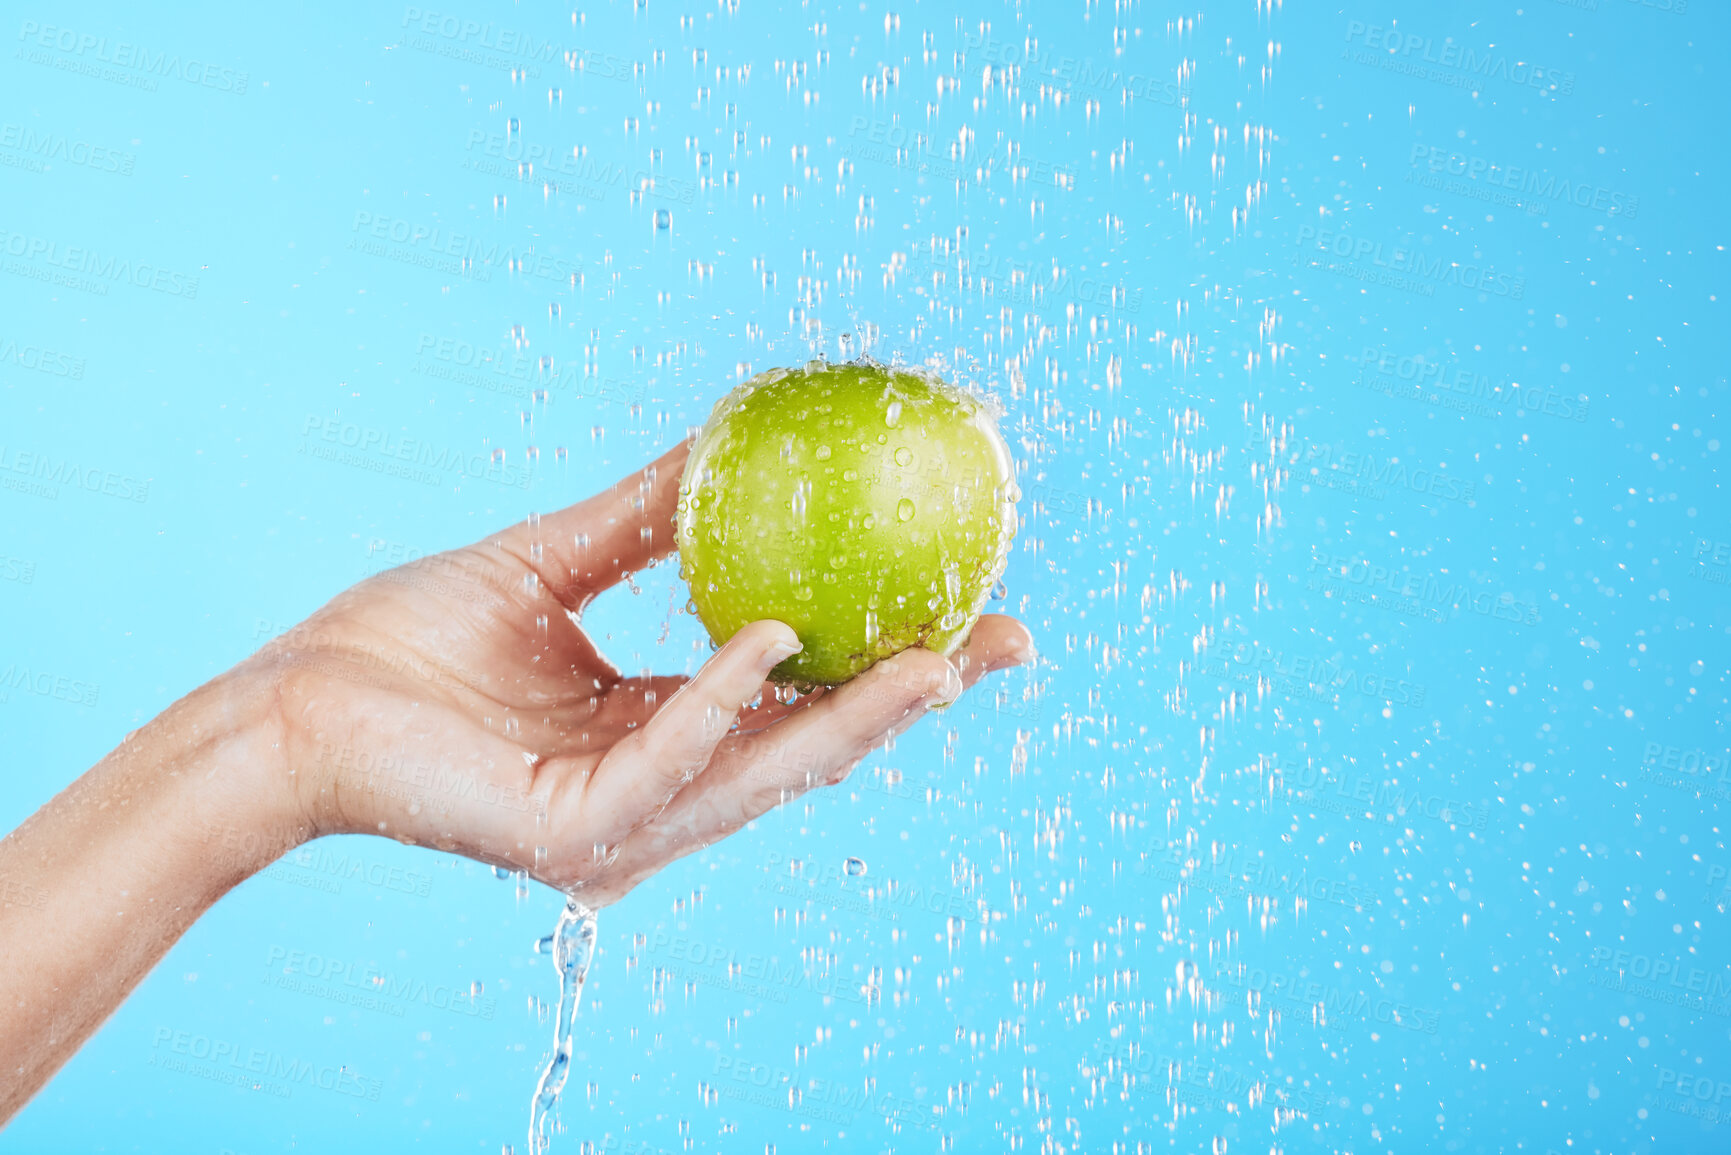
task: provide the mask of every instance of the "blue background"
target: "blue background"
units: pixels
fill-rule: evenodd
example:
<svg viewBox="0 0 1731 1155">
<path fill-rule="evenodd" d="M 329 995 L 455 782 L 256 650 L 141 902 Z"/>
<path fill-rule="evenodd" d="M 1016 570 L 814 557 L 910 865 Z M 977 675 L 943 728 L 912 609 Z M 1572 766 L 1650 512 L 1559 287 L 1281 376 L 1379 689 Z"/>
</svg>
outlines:
<svg viewBox="0 0 1731 1155">
<path fill-rule="evenodd" d="M 1731 511 L 1722 489 L 1724 285 L 1723 9 L 1685 0 L 1410 6 L 891 5 L 609 4 L 570 9 L 473 1 L 461 7 L 39 5 L 12 14 L 0 104 L 0 727 L 6 747 L 0 822 L 13 827 L 141 723 L 365 575 L 581 498 L 674 443 L 742 376 L 823 352 L 922 361 L 1002 400 L 1026 495 L 1005 605 L 1031 624 L 1044 661 L 986 684 L 855 773 L 663 873 L 604 915 L 556 1150 L 1489 1151 L 1718 1151 L 1731 1145 L 1731 962 L 1725 834 Z M 526 1149 L 528 1102 L 551 1039 L 553 893 L 469 863 L 372 839 L 334 839 L 301 850 L 219 903 L 3 1135 L 0 1150 L 212 1152 Z M 588 618 L 622 669 L 694 670 L 709 650 L 670 565 L 602 598 Z M 285 1077 L 260 1088 L 214 1080 L 198 1050 L 351 1073 L 354 1096 Z M 427 444 L 436 464 L 399 469 L 402 438 Z"/>
</svg>

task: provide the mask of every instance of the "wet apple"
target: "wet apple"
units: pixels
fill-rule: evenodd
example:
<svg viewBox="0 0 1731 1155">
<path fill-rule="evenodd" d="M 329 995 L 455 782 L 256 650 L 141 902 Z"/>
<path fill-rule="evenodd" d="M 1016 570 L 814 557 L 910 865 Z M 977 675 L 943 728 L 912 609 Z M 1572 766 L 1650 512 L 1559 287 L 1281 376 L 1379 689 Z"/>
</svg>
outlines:
<svg viewBox="0 0 1731 1155">
<path fill-rule="evenodd" d="M 866 361 L 832 365 L 816 360 L 802 369 L 776 369 L 754 377 L 719 402 L 694 444 L 681 483 L 676 540 L 695 612 L 718 645 L 749 622 L 772 617 L 793 627 L 805 648 L 774 669 L 773 680 L 805 688 L 843 683 L 883 658 L 915 645 L 950 655 L 964 639 L 1002 576 L 1017 526 L 1015 469 L 991 404 L 934 376 Z"/>
</svg>

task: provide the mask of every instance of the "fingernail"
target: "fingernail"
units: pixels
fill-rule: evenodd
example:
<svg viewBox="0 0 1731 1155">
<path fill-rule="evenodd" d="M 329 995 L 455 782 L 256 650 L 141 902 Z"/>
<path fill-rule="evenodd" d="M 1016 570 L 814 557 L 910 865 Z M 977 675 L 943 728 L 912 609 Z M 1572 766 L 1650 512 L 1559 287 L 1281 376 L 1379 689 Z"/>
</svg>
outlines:
<svg viewBox="0 0 1731 1155">
<path fill-rule="evenodd" d="M 927 692 L 922 701 L 924 708 L 928 710 L 940 710 L 946 708 L 959 698 L 963 690 L 962 679 L 952 664 L 946 663 L 944 680 L 941 686 Z"/>
<path fill-rule="evenodd" d="M 760 662 L 764 670 L 770 670 L 793 654 L 799 652 L 803 649 L 803 645 L 797 639 L 790 642 L 786 641 L 780 641 L 773 643 L 765 649 L 760 658 Z"/>
<path fill-rule="evenodd" d="M 1031 641 L 1019 644 L 994 658 L 987 666 L 986 673 L 995 672 L 1016 666 L 1032 664 L 1038 660 L 1038 654 Z"/>
</svg>

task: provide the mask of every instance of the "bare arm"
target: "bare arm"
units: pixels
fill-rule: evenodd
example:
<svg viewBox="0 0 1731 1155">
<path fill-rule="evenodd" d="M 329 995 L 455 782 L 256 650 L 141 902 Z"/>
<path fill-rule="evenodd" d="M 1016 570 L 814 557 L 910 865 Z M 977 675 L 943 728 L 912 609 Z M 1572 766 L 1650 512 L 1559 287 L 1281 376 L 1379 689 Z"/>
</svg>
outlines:
<svg viewBox="0 0 1731 1155">
<path fill-rule="evenodd" d="M 373 833 L 525 871 L 596 908 L 616 900 L 667 862 L 714 842 L 804 790 L 838 782 L 872 749 L 989 672 L 1033 657 L 1028 631 L 1010 618 L 987 615 L 952 659 L 915 648 L 886 661 L 844 686 L 783 706 L 765 693 L 764 676 L 799 642 L 789 626 L 770 620 L 746 626 L 693 677 L 624 678 L 595 648 L 577 619 L 595 593 L 668 553 L 683 446 L 592 499 L 469 546 L 376 576 L 346 591 L 290 633 L 168 708 L 0 842 L 0 1122 L 13 1116 L 103 1022 L 196 918 L 231 888 L 302 842 L 331 833 Z"/>
<path fill-rule="evenodd" d="M 138 731 L 0 842 L 0 876 L 7 902 L 0 906 L 0 1119 L 9 1118 L 88 1038 L 193 922 L 228 890 L 308 835 L 286 821 L 279 756 L 268 729 L 268 687 L 224 676 L 195 691 Z M 214 853 L 223 844 L 206 833 L 223 829 L 252 831 L 253 859 Z"/>
</svg>

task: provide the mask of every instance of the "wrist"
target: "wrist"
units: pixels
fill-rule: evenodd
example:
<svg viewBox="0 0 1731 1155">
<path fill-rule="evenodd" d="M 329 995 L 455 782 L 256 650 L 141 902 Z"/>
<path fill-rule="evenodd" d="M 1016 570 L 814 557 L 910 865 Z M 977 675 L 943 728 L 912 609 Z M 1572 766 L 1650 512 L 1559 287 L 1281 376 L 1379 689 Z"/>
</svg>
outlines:
<svg viewBox="0 0 1731 1155">
<path fill-rule="evenodd" d="M 238 667 L 197 688 L 132 735 L 109 757 L 116 762 L 112 785 L 148 798 L 173 843 L 192 852 L 184 867 L 211 901 L 314 835 L 302 814 L 282 746 L 274 683 L 258 672 Z"/>
</svg>

